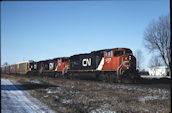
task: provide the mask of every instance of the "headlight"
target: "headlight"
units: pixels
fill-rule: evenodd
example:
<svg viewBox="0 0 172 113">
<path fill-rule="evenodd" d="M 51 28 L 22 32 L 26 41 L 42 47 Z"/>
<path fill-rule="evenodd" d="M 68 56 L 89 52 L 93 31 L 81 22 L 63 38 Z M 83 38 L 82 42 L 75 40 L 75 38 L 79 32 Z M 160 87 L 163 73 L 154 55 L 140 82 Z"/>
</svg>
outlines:
<svg viewBox="0 0 172 113">
<path fill-rule="evenodd" d="M 129 56 L 129 60 L 131 60 L 131 56 Z"/>
</svg>

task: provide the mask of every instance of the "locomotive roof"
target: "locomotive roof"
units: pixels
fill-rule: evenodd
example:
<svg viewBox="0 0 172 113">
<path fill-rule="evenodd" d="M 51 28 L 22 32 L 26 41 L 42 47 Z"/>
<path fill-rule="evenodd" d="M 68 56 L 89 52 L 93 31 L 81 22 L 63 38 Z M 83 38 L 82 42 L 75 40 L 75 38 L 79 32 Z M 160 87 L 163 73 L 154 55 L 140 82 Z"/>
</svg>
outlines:
<svg viewBox="0 0 172 113">
<path fill-rule="evenodd" d="M 65 58 L 66 59 L 70 57 L 58 57 L 51 60 L 55 60 L 61 58 Z"/>
<path fill-rule="evenodd" d="M 72 57 L 80 55 L 86 55 L 92 53 L 105 51 L 109 51 L 117 49 L 121 50 L 125 49 L 129 49 L 130 50 L 129 48 L 113 48 L 109 49 L 105 49 L 94 51 L 89 52 L 91 53 L 83 53 L 70 56 Z"/>
<path fill-rule="evenodd" d="M 121 49 L 127 49 L 131 50 L 128 48 L 113 48 L 109 49 L 105 49 L 94 51 L 91 52 L 98 52 L 105 51 L 109 51 L 117 49 L 121 50 L 119 49 L 123 50 Z"/>
<path fill-rule="evenodd" d="M 61 58 L 65 58 L 66 59 L 70 57 L 60 57 L 56 58 L 50 59 L 38 61 L 36 62 L 46 62 L 55 60 Z"/>
<path fill-rule="evenodd" d="M 14 65 L 24 63 L 30 63 L 35 62 L 33 60 L 29 60 L 27 61 L 19 62 L 14 64 L 10 64 L 10 65 Z"/>
<path fill-rule="evenodd" d="M 98 50 L 101 51 L 108 51 L 118 49 L 119 50 L 126 49 L 130 49 L 128 48 L 110 48 L 112 49 L 108 49 Z"/>
</svg>

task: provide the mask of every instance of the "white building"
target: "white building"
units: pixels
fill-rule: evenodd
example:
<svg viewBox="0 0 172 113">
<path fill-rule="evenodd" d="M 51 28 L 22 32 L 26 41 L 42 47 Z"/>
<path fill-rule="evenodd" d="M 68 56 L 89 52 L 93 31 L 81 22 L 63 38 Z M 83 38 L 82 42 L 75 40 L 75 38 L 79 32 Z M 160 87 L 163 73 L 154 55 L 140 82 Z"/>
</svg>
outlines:
<svg viewBox="0 0 172 113">
<path fill-rule="evenodd" d="M 163 77 L 167 76 L 168 72 L 168 70 L 167 66 L 159 66 L 155 67 L 150 67 L 149 70 L 149 75 L 152 76 Z"/>
</svg>

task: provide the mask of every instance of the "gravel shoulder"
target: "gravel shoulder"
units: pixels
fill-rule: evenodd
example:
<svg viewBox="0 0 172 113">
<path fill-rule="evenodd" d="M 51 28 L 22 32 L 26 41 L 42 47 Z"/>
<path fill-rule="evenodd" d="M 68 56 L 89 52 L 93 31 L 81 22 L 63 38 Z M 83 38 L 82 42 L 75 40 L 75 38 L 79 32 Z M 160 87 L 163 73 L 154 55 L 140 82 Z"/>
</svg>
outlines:
<svg viewBox="0 0 172 113">
<path fill-rule="evenodd" d="M 37 77 L 11 76 L 13 75 L 2 75 L 1 77 L 18 82 L 28 89 L 29 93 L 34 97 L 38 98 L 42 102 L 58 113 L 96 113 L 100 112 L 109 113 L 119 113 L 123 112 L 132 113 L 148 113 L 152 112 L 169 113 L 170 111 L 170 99 L 171 101 L 170 92 L 170 85 L 168 84 L 114 84 L 104 83 L 96 81 L 76 80 L 59 79 L 55 78 Z"/>
</svg>

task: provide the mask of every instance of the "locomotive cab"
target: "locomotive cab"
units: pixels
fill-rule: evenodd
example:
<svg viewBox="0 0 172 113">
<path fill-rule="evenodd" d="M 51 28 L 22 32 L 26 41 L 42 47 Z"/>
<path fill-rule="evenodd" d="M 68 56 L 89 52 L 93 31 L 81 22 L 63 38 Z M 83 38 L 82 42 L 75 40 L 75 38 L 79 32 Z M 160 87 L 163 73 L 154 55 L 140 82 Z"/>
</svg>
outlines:
<svg viewBox="0 0 172 113">
<path fill-rule="evenodd" d="M 127 49 L 124 50 L 118 51 L 114 51 L 114 57 L 119 57 L 119 61 L 118 59 L 119 63 L 118 68 L 122 67 L 120 68 L 125 69 L 135 68 L 133 67 L 135 62 L 134 63 L 135 60 L 131 50 Z"/>
<path fill-rule="evenodd" d="M 66 68 L 69 69 L 69 58 L 67 57 L 63 57 L 61 58 L 57 58 L 57 65 L 55 71 L 62 71 Z"/>
<path fill-rule="evenodd" d="M 117 70 L 115 71 L 121 70 L 125 70 L 136 69 L 136 60 L 132 53 L 133 52 L 129 49 L 123 48 L 114 48 L 116 49 L 105 50 L 104 55 L 105 62 L 103 68 L 103 70 Z"/>
</svg>

